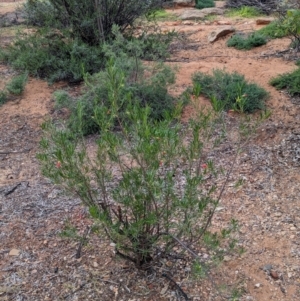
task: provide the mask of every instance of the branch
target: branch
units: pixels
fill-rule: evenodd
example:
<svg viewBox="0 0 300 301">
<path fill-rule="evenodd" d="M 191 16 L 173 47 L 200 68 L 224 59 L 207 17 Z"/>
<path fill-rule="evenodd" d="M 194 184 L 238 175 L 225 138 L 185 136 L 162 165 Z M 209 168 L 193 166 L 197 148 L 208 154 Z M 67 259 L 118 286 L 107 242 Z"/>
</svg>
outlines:
<svg viewBox="0 0 300 301">
<path fill-rule="evenodd" d="M 168 279 L 176 288 L 179 292 L 184 298 L 187 301 L 189 301 L 190 300 L 187 295 L 179 285 L 168 275 L 164 273 L 163 272 L 162 276 Z"/>
</svg>

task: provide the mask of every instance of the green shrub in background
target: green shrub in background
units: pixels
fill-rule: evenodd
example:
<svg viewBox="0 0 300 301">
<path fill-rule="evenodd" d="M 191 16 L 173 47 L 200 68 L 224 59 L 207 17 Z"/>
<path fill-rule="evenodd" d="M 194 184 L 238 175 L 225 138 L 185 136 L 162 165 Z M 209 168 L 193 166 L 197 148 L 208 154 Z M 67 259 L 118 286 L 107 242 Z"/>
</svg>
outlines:
<svg viewBox="0 0 300 301">
<path fill-rule="evenodd" d="M 291 37 L 292 41 L 291 46 L 298 51 L 300 50 L 300 10 L 298 5 L 298 9 L 288 9 L 285 13 L 281 13 L 280 16 L 280 25 L 284 31 L 288 32 L 288 35 Z"/>
<path fill-rule="evenodd" d="M 24 17 L 28 25 L 36 26 L 41 27 L 51 27 L 60 29 L 65 28 L 70 25 L 68 21 L 58 10 L 51 2 L 47 0 L 39 1 L 29 1 L 27 0 L 21 7 Z"/>
<path fill-rule="evenodd" d="M 161 6 L 161 0 L 150 0 L 146 1 L 142 0 L 129 1 L 119 0 L 93 1 L 87 0 L 35 0 L 33 1 L 27 1 L 24 8 L 28 23 L 34 25 L 49 26 L 53 28 L 60 29 L 65 28 L 71 33 L 73 38 L 77 39 L 86 44 L 92 46 L 97 46 L 110 39 L 113 25 L 117 25 L 122 33 L 131 26 L 137 18 L 146 14 Z"/>
<path fill-rule="evenodd" d="M 72 39 L 67 31 L 58 32 L 48 29 L 42 29 L 33 34 L 20 34 L 17 38 L 14 44 L 1 51 L 1 61 L 11 64 L 13 68 L 22 71 L 28 71 L 30 75 L 46 79 L 51 83 L 61 80 L 66 80 L 73 84 L 82 81 L 84 73 L 88 73 L 93 74 L 103 69 L 107 61 L 107 52 L 126 52 L 129 56 L 133 53 L 135 58 L 141 58 L 149 60 L 162 60 L 169 56 L 168 46 L 176 36 L 176 32 L 162 33 L 158 32 L 154 33 L 143 32 L 139 37 L 124 37 L 120 32 L 118 27 L 114 26 L 112 30 L 112 39 L 100 46 L 90 46 L 77 39 Z"/>
<path fill-rule="evenodd" d="M 252 1 L 246 0 L 226 0 L 225 3 L 225 7 L 227 8 L 234 9 L 238 9 L 244 7 L 252 7 L 261 12 L 265 14 L 271 14 L 275 12 L 278 7 L 278 3 L 282 1 L 272 0 L 250 0 Z"/>
<path fill-rule="evenodd" d="M 253 83 L 249 83 L 245 80 L 244 76 L 239 74 L 236 72 L 232 73 L 228 73 L 223 70 L 217 70 L 219 69 L 213 71 L 212 75 L 199 72 L 193 75 L 193 86 L 198 86 L 202 93 L 211 99 L 213 105 L 216 111 L 233 109 L 242 112 L 251 113 L 257 110 L 265 109 L 265 101 L 269 94 L 262 88 Z"/>
<path fill-rule="evenodd" d="M 196 8 L 200 9 L 213 7 L 215 6 L 215 2 L 212 0 L 196 0 Z"/>
<path fill-rule="evenodd" d="M 230 9 L 226 12 L 226 16 L 231 17 L 235 17 L 250 18 L 257 17 L 262 15 L 262 13 L 258 8 L 249 6 L 240 6 L 242 7 Z"/>
<path fill-rule="evenodd" d="M 281 26 L 279 21 L 277 20 L 270 23 L 256 32 L 266 37 L 271 39 L 280 38 L 287 36 L 288 36 L 288 31 Z"/>
<path fill-rule="evenodd" d="M 124 84 L 117 92 L 126 99 L 126 95 L 130 95 L 131 99 L 139 104 L 143 107 L 147 106 L 150 108 L 149 117 L 154 120 L 163 120 L 166 114 L 170 114 L 175 108 L 177 101 L 169 94 L 167 89 L 170 84 L 174 83 L 175 77 L 173 70 L 162 63 L 153 63 L 147 66 L 143 65 L 140 58 L 144 55 L 144 45 L 135 39 L 131 40 L 127 39 L 115 28 L 115 39 L 110 43 L 104 44 L 102 48 L 103 53 L 102 57 L 104 61 L 113 60 L 118 69 L 122 71 Z M 57 108 L 66 107 L 71 111 L 71 116 L 68 123 L 70 128 L 74 132 L 78 131 L 77 107 L 80 106 L 85 122 L 81 129 L 85 135 L 91 134 L 98 131 L 99 127 L 95 121 L 94 114 L 94 108 L 100 105 L 107 105 L 111 91 L 107 88 L 109 79 L 106 71 L 101 71 L 90 76 L 87 72 L 84 75 L 86 88 L 81 96 L 75 99 L 71 98 L 67 93 L 62 91 L 56 92 L 54 96 Z M 118 114 L 120 121 L 126 120 L 126 115 L 124 110 L 125 106 L 120 106 Z M 116 119 L 116 127 L 119 123 Z"/>
<path fill-rule="evenodd" d="M 177 102 L 168 92 L 167 85 L 174 82 L 174 74 L 169 67 L 161 65 L 156 65 L 155 70 L 150 68 L 145 71 L 142 69 L 130 72 L 122 71 L 123 82 L 123 86 L 118 89 L 119 96 L 125 98 L 130 95 L 131 101 L 138 104 L 142 107 L 149 107 L 149 118 L 153 120 L 162 120 L 175 109 Z M 81 129 L 84 135 L 92 134 L 99 131 L 99 126 L 95 120 L 94 111 L 96 106 L 103 105 L 108 106 L 108 103 L 111 91 L 107 89 L 109 79 L 106 70 L 86 78 L 86 89 L 82 96 L 77 99 L 66 102 L 67 98 L 63 95 L 63 100 L 59 99 L 60 103 L 66 103 L 68 108 L 72 111 L 69 122 L 69 127 L 74 133 L 78 132 L 78 106 L 80 106 L 82 115 L 85 121 Z M 126 106 L 119 106 L 118 119 L 115 119 L 115 126 L 119 127 L 121 123 L 127 120 L 127 116 L 125 110 Z M 136 78 L 134 72 L 139 73 Z M 116 62 L 116 65 L 122 65 Z M 135 67 L 135 62 L 132 66 Z"/>
<path fill-rule="evenodd" d="M 239 50 L 249 50 L 255 47 L 258 47 L 263 45 L 267 43 L 267 40 L 265 36 L 259 33 L 255 32 L 247 36 L 244 36 L 240 34 L 234 34 L 227 42 L 227 46 L 229 47 L 233 47 Z"/>
<path fill-rule="evenodd" d="M 83 71 L 93 73 L 99 70 L 105 66 L 102 53 L 101 48 L 94 46 L 89 46 L 78 40 L 73 40 L 63 34 L 49 30 L 40 30 L 31 35 L 22 34 L 16 39 L 15 43 L 2 52 L 2 60 L 8 63 L 17 70 L 24 71 L 28 71 L 30 75 L 47 79 L 51 82 L 62 80 L 67 80 L 71 82 L 81 81 L 82 77 Z"/>
<path fill-rule="evenodd" d="M 278 89 L 287 89 L 290 95 L 294 96 L 296 95 L 300 95 L 300 67 L 293 72 L 280 75 L 278 77 L 271 79 L 270 84 Z"/>
<path fill-rule="evenodd" d="M 146 15 L 147 19 L 151 21 L 153 20 L 156 21 L 173 21 L 178 20 L 178 16 L 176 16 L 176 15 L 166 11 L 167 10 L 162 9 L 158 9 L 156 10 L 155 10 Z"/>
<path fill-rule="evenodd" d="M 159 256 L 166 255 L 173 251 L 175 246 L 189 252 L 195 242 L 198 247 L 214 250 L 214 256 L 222 258 L 225 248 L 228 252 L 234 248 L 236 242 L 230 238 L 230 233 L 238 227 L 234 220 L 230 226 L 219 233 L 210 233 L 209 226 L 231 171 L 226 175 L 207 157 L 209 149 L 217 147 L 224 136 L 222 131 L 216 130 L 222 127 L 222 122 L 211 113 L 201 114 L 187 126 L 174 122 L 180 112 L 180 107 L 166 116 L 162 121 L 154 121 L 150 116 L 151 111 L 148 106 L 144 107 L 132 97 L 132 92 L 122 93 L 127 81 L 123 72 L 111 60 L 105 72 L 107 100 L 98 99 L 98 105 L 93 107 L 93 117 L 101 133 L 96 143 L 96 150 L 94 154 L 87 152 L 85 141 L 82 136 L 49 124 L 44 126 L 44 137 L 41 142 L 41 151 L 38 157 L 42 166 L 43 174 L 54 182 L 78 197 L 89 210 L 91 216 L 115 246 L 116 254 L 135 263 L 138 268 L 150 268 Z M 77 107 L 78 130 L 81 135 L 85 122 L 81 103 Z M 196 254 L 196 262 L 203 264 Z"/>
</svg>

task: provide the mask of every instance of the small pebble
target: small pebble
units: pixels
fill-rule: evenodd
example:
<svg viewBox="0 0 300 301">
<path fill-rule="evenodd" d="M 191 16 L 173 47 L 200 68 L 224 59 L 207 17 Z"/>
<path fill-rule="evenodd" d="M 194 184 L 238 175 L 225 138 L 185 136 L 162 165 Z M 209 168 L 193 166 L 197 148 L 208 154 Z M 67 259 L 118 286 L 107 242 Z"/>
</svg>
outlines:
<svg viewBox="0 0 300 301">
<path fill-rule="evenodd" d="M 262 284 L 258 283 L 253 286 L 256 288 L 258 288 L 262 286 L 260 285 Z"/>
</svg>

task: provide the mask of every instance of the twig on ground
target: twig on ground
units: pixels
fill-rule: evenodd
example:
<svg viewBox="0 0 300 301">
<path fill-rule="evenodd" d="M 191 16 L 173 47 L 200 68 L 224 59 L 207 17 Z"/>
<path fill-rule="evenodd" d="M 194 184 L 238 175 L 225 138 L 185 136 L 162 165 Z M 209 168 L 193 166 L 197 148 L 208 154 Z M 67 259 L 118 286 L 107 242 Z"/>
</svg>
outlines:
<svg viewBox="0 0 300 301">
<path fill-rule="evenodd" d="M 86 229 L 86 230 L 80 242 L 76 253 L 75 258 L 78 259 L 81 257 L 81 253 L 82 247 L 86 240 L 86 238 L 90 232 L 91 230 L 91 229 L 88 225 Z"/>
<path fill-rule="evenodd" d="M 7 196 L 13 193 L 21 184 L 22 183 L 19 183 L 16 185 L 4 194 L 4 196 Z"/>
<path fill-rule="evenodd" d="M 83 288 L 86 284 L 85 282 L 84 284 L 82 284 L 76 289 L 67 295 L 64 296 L 64 299 L 67 299 L 68 298 Z"/>
<path fill-rule="evenodd" d="M 28 152 L 33 148 L 31 148 L 27 149 L 18 151 L 5 151 L 1 150 L 0 153 L 1 154 L 9 154 L 20 153 L 24 153 Z"/>
<path fill-rule="evenodd" d="M 164 273 L 163 272 L 162 276 L 168 279 L 175 287 L 184 298 L 184 299 L 188 301 L 190 300 L 187 295 L 179 285 L 168 275 Z"/>
</svg>

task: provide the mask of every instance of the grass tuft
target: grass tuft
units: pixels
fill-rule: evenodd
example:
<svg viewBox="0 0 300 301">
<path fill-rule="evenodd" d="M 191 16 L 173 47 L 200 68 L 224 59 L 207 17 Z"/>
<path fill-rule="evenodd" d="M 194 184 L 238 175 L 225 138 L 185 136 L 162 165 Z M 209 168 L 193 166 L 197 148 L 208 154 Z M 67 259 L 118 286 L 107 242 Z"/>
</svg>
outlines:
<svg viewBox="0 0 300 301">
<path fill-rule="evenodd" d="M 28 74 L 26 71 L 25 73 L 15 77 L 7 84 L 6 88 L 8 92 L 14 95 L 21 95 L 23 92 L 28 79 Z"/>
<path fill-rule="evenodd" d="M 270 80 L 270 84 L 276 88 L 277 89 L 287 89 L 290 95 L 294 96 L 296 95 L 300 95 L 300 67 L 293 72 L 283 74 Z"/>
<path fill-rule="evenodd" d="M 257 8 L 253 7 L 245 6 L 241 6 L 243 7 L 231 9 L 226 12 L 226 16 L 229 17 L 234 17 L 251 18 L 261 16 L 263 15 Z"/>
<path fill-rule="evenodd" d="M 227 42 L 227 46 L 229 47 L 233 47 L 239 50 L 249 50 L 255 47 L 258 47 L 263 45 L 267 43 L 267 38 L 263 35 L 259 33 L 255 32 L 248 36 L 244 36 L 240 34 L 234 34 Z"/>
<path fill-rule="evenodd" d="M 278 21 L 274 21 L 257 31 L 260 34 L 265 36 L 270 39 L 281 38 L 287 36 L 288 34 L 287 30 L 280 25 Z"/>
<path fill-rule="evenodd" d="M 210 98 L 213 106 L 218 111 L 231 109 L 242 112 L 251 113 L 257 110 L 265 109 L 265 101 L 269 95 L 265 90 L 254 83 L 249 83 L 245 80 L 244 76 L 236 72 L 232 73 L 228 73 L 223 70 L 218 69 L 213 71 L 212 75 L 199 72 L 193 75 L 193 90 L 199 90 L 206 96 Z"/>
</svg>

